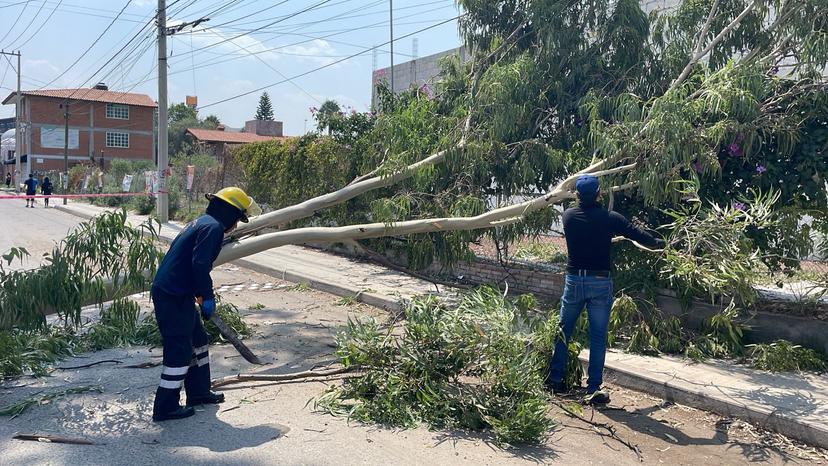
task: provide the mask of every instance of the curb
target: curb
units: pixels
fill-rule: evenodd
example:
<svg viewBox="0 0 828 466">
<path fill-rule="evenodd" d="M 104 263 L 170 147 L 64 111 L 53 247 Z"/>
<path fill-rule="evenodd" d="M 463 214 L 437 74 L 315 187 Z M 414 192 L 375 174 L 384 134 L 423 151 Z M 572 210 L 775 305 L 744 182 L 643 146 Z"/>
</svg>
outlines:
<svg viewBox="0 0 828 466">
<path fill-rule="evenodd" d="M 680 404 L 712 412 L 722 416 L 738 418 L 806 443 L 823 448 L 828 448 L 828 429 L 797 422 L 785 413 L 777 410 L 772 411 L 755 407 L 751 407 L 728 398 L 705 394 L 671 381 L 632 371 L 620 364 L 609 362 L 605 366 L 605 377 L 619 386 L 639 391 Z M 266 275 L 270 275 L 290 282 L 307 284 L 310 288 L 342 297 L 353 297 L 358 301 L 385 310 L 399 312 L 404 308 L 405 300 L 369 292 L 365 292 L 348 286 L 322 281 L 315 277 L 260 264 L 247 259 L 239 259 L 231 263 Z M 93 215 L 56 205 L 57 210 L 90 220 Z M 582 352 L 579 358 L 585 370 L 588 364 L 588 352 Z M 159 235 L 160 240 L 169 243 L 173 239 Z"/>
<path fill-rule="evenodd" d="M 619 364 L 606 364 L 605 369 L 605 376 L 619 386 L 643 392 L 677 403 L 715 413 L 727 417 L 738 418 L 800 441 L 823 448 L 828 448 L 828 430 L 820 426 L 800 423 L 791 417 L 790 413 L 778 410 L 769 410 L 758 407 L 751 407 L 728 398 L 703 393 L 670 381 L 661 379 L 637 372 L 633 372 Z M 578 357 L 586 369 L 589 357 L 583 353 Z"/>
</svg>

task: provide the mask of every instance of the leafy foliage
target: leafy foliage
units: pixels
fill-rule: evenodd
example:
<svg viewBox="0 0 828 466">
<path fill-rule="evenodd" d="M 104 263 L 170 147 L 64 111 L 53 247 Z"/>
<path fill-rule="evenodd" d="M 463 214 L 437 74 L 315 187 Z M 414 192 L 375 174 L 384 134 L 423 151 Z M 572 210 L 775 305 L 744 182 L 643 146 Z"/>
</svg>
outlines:
<svg viewBox="0 0 828 466">
<path fill-rule="evenodd" d="M 432 297 L 415 299 L 406 310 L 406 319 L 400 332 L 382 328 L 373 320 L 349 321 L 347 330 L 337 337 L 337 354 L 346 366 L 360 366 L 364 372 L 361 376 L 347 379 L 342 386 L 332 388 L 315 400 L 315 407 L 331 413 L 345 415 L 360 421 L 408 428 L 422 421 L 433 427 L 457 427 L 475 430 L 491 427 L 500 442 L 512 444 L 537 441 L 552 425 L 546 414 L 546 396 L 542 386 L 548 358 L 559 335 L 558 320 L 533 316 L 526 306 L 533 300 L 521 299 L 514 301 L 504 298 L 497 289 L 483 287 L 467 294 L 456 307 L 449 307 Z"/>
<path fill-rule="evenodd" d="M 87 222 L 82 223 L 59 243 L 52 252 L 44 255 L 45 266 L 31 270 L 5 270 L 0 265 L 0 328 L 7 328 L 13 325 L 29 328 L 44 327 L 46 322 L 42 309 L 50 309 L 70 321 L 78 322 L 82 303 L 90 298 L 102 298 L 106 295 L 107 287 L 103 280 L 111 276 L 114 280 L 112 287 L 116 290 L 122 286 L 131 289 L 146 288 L 162 256 L 153 243 L 158 234 L 156 228 L 150 221 L 134 229 L 126 223 L 126 212 L 122 210 L 103 214 Z M 19 257 L 19 249 L 17 254 L 8 257 L 8 262 Z"/>
<path fill-rule="evenodd" d="M 775 372 L 786 371 L 808 371 L 825 372 L 828 368 L 828 364 L 824 356 L 813 350 L 796 345 L 784 340 L 778 340 L 769 344 L 748 345 L 750 362 L 756 368 Z"/>
</svg>

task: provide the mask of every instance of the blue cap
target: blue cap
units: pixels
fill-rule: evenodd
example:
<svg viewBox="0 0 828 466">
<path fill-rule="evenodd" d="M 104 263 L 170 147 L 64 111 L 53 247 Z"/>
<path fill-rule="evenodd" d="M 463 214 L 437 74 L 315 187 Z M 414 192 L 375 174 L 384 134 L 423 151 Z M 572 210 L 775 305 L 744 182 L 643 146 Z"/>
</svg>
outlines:
<svg viewBox="0 0 828 466">
<path fill-rule="evenodd" d="M 592 199 L 596 197 L 599 191 L 600 184 L 598 178 L 592 175 L 583 175 L 576 180 L 576 189 L 582 199 Z"/>
</svg>

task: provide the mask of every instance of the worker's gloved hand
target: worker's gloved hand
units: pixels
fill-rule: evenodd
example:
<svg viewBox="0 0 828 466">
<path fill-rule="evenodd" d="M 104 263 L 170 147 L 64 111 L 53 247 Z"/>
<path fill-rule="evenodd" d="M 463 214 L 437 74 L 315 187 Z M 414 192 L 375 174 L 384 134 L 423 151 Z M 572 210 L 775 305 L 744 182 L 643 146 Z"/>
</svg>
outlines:
<svg viewBox="0 0 828 466">
<path fill-rule="evenodd" d="M 215 300 L 211 299 L 207 299 L 202 301 L 200 305 L 201 309 L 201 314 L 205 320 L 209 320 L 214 312 L 215 312 L 216 306 Z"/>
</svg>

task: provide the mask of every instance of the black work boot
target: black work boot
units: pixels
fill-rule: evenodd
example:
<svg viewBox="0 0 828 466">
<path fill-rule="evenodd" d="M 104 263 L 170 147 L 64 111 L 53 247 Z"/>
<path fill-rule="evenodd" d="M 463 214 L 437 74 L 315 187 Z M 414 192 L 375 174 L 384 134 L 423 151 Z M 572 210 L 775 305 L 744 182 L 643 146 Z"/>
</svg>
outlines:
<svg viewBox="0 0 828 466">
<path fill-rule="evenodd" d="M 188 397 L 185 404 L 189 407 L 207 404 L 217 404 L 225 402 L 225 397 L 223 393 L 216 393 L 208 390 L 207 394 L 190 397 Z"/>
<path fill-rule="evenodd" d="M 188 406 L 179 406 L 174 410 L 169 412 L 163 413 L 153 412 L 153 422 L 160 422 L 168 420 L 181 419 L 189 417 L 194 415 L 195 411 L 192 407 Z"/>
<path fill-rule="evenodd" d="M 554 394 L 564 394 L 569 392 L 569 387 L 563 382 L 553 382 L 548 380 L 544 382 L 545 388 L 550 391 Z"/>
</svg>

